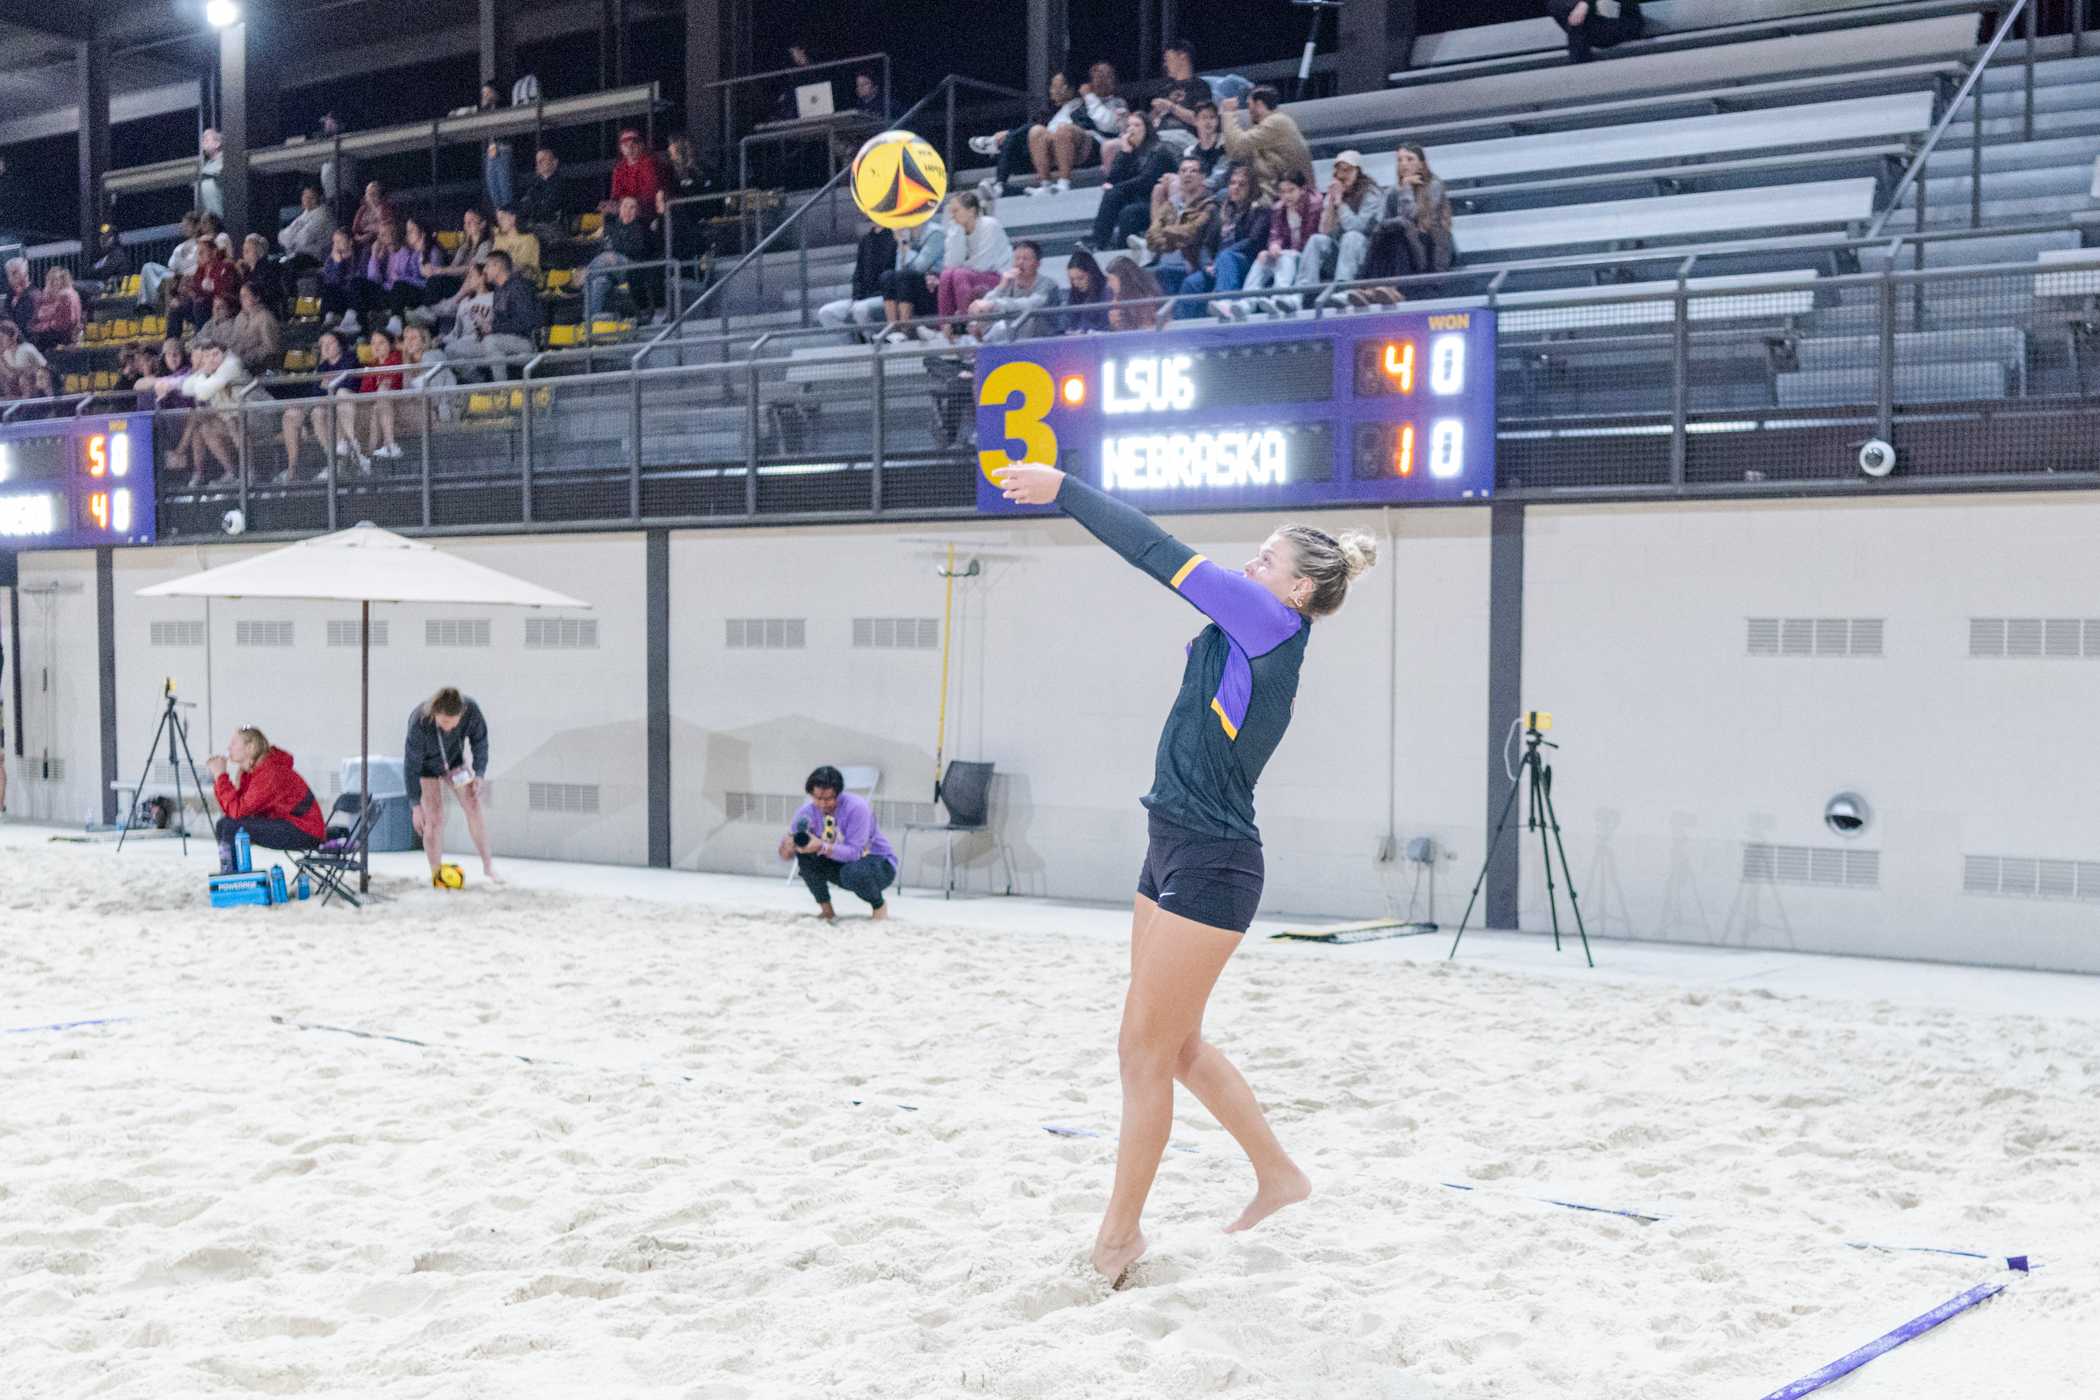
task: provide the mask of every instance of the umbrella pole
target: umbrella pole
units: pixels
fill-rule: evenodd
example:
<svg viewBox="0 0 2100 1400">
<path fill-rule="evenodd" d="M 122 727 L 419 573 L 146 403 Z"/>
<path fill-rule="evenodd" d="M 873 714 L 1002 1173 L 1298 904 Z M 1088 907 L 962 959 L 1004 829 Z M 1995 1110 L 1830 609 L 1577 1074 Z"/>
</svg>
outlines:
<svg viewBox="0 0 2100 1400">
<path fill-rule="evenodd" d="M 370 780 L 369 775 L 369 754 L 370 604 L 369 600 L 361 602 L 361 631 L 360 640 L 361 662 L 361 707 L 359 764 L 361 779 L 361 812 L 364 816 L 367 838 L 360 848 L 359 888 L 361 894 L 369 891 Z"/>
</svg>

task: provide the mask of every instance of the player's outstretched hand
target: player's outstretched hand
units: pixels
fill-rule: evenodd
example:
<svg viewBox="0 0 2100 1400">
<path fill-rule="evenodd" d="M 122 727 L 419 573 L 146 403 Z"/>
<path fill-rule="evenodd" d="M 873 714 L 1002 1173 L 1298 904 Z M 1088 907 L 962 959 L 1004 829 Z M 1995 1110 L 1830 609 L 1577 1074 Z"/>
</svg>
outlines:
<svg viewBox="0 0 2100 1400">
<path fill-rule="evenodd" d="M 1020 464 L 998 469 L 994 473 L 1006 499 L 1025 505 L 1048 505 L 1056 501 L 1065 473 L 1053 467 L 1034 464 Z"/>
</svg>

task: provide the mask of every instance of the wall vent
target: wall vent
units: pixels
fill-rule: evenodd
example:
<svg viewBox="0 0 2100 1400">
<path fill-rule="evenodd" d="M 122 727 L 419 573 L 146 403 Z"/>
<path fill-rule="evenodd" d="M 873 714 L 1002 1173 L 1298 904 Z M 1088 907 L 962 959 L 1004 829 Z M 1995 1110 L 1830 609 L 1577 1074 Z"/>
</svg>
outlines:
<svg viewBox="0 0 2100 1400">
<path fill-rule="evenodd" d="M 1963 857 L 1963 887 L 1964 893 L 2058 901 L 2100 901 L 2100 861 L 2088 861 L 1988 855 L 1967 855 Z"/>
<path fill-rule="evenodd" d="M 1882 657 L 1885 618 L 1790 618 L 1754 617 L 1746 619 L 1747 655 L 1763 657 Z"/>
<path fill-rule="evenodd" d="M 1831 888 L 1878 889 L 1880 852 L 1869 850 L 1781 845 L 1754 842 L 1744 844 L 1741 879 L 1745 883 L 1792 885 Z"/>
<path fill-rule="evenodd" d="M 169 620 L 150 622 L 149 639 L 151 645 L 157 647 L 202 647 L 205 643 L 205 623 L 201 620 Z"/>
<path fill-rule="evenodd" d="M 425 625 L 425 645 L 434 648 L 488 648 L 491 644 L 491 624 L 487 618 L 462 618 L 458 619 L 428 619 Z"/>
<path fill-rule="evenodd" d="M 784 827 L 807 800 L 805 796 L 740 792 L 724 793 L 725 818 L 729 821 Z M 941 820 L 934 803 L 881 799 L 872 801 L 878 826 L 892 836 L 909 823 L 930 824 Z"/>
<path fill-rule="evenodd" d="M 806 644 L 806 618 L 730 618 L 725 623 L 725 645 L 731 649 L 803 649 Z"/>
<path fill-rule="evenodd" d="M 331 619 L 326 624 L 326 646 L 333 648 L 357 648 L 360 644 L 360 622 L 355 619 Z M 370 643 L 374 648 L 387 646 L 389 641 L 389 626 L 386 620 L 373 620 L 370 625 Z"/>
<path fill-rule="evenodd" d="M 66 760 L 62 757 L 53 756 L 40 758 L 32 756 L 22 760 L 31 780 L 38 780 L 55 783 L 64 781 L 66 776 Z"/>
<path fill-rule="evenodd" d="M 852 620 L 852 646 L 856 648 L 895 649 L 937 649 L 940 642 L 940 623 L 938 618 L 880 617 L 857 617 Z"/>
<path fill-rule="evenodd" d="M 592 619 L 527 617 L 525 621 L 525 646 L 529 649 L 596 649 L 598 645 L 598 621 Z"/>
<path fill-rule="evenodd" d="M 599 785 L 540 782 L 528 782 L 528 807 L 530 811 L 570 815 L 597 815 L 600 811 L 600 789 Z"/>
<path fill-rule="evenodd" d="M 1975 617 L 1970 619 L 1969 656 L 1980 659 L 2100 659 L 2100 619 Z"/>
<path fill-rule="evenodd" d="M 291 648 L 294 644 L 294 624 L 291 620 L 259 621 L 242 620 L 236 623 L 235 645 L 243 647 Z"/>
</svg>

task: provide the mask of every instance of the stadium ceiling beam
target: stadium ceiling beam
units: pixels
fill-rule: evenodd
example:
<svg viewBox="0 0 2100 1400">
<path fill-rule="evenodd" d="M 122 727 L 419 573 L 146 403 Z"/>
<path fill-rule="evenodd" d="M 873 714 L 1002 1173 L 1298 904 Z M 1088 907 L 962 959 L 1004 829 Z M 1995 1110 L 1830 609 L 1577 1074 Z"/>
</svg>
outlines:
<svg viewBox="0 0 2100 1400">
<path fill-rule="evenodd" d="M 0 25 L 26 30 L 49 37 L 74 42 L 86 42 L 94 36 L 94 18 L 91 6 L 54 4 L 49 0 L 0 0 Z"/>
</svg>

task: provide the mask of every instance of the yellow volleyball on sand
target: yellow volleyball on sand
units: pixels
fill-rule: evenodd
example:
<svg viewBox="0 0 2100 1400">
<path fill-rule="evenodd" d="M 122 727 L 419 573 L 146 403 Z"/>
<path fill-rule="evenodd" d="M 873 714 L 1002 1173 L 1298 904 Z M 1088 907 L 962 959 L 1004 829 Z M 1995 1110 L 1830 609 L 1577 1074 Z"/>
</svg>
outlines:
<svg viewBox="0 0 2100 1400">
<path fill-rule="evenodd" d="M 456 890 L 463 888 L 465 881 L 463 867 L 450 862 L 441 864 L 437 873 L 433 878 L 433 884 L 438 887 Z"/>
<path fill-rule="evenodd" d="M 861 213 L 879 226 L 893 230 L 914 227 L 927 221 L 937 212 L 947 191 L 948 172 L 939 153 L 922 138 L 910 132 L 888 131 L 869 139 L 855 155 L 849 176 L 855 202 Z"/>
</svg>

